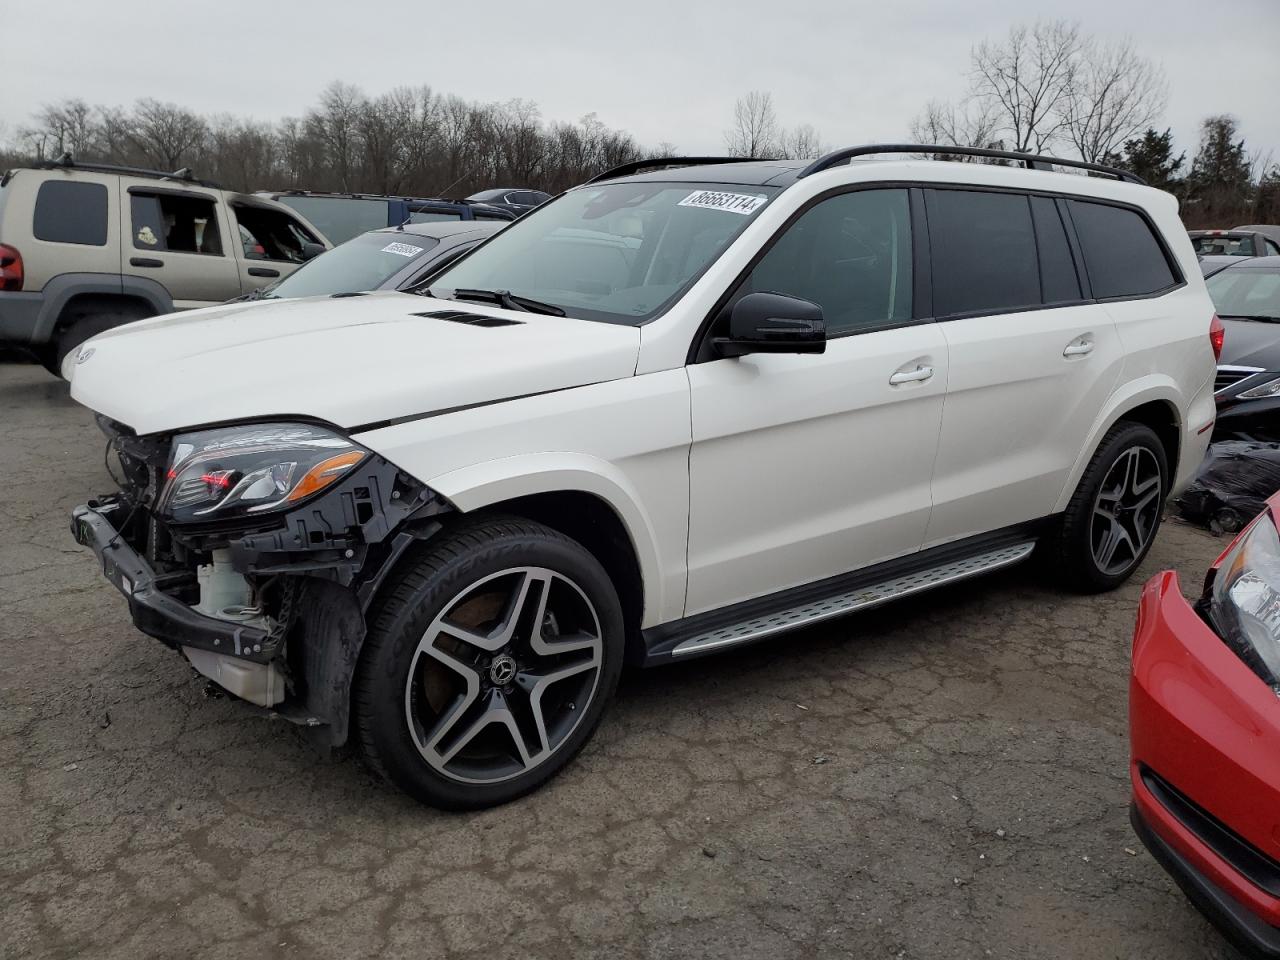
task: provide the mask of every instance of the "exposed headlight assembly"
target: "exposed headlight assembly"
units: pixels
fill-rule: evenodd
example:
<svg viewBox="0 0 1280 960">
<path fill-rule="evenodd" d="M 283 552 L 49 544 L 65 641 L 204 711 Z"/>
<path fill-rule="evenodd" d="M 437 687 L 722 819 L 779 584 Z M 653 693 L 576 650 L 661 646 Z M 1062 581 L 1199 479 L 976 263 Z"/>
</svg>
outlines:
<svg viewBox="0 0 1280 960">
<path fill-rule="evenodd" d="M 1280 377 L 1275 377 L 1238 394 L 1236 399 L 1263 399 L 1275 397 L 1280 397 Z"/>
<path fill-rule="evenodd" d="M 1236 540 L 1218 566 L 1206 595 L 1210 618 L 1224 640 L 1235 649 L 1256 673 L 1280 692 L 1280 534 L 1270 511 L 1266 511 Z"/>
<path fill-rule="evenodd" d="M 344 476 L 368 455 L 368 451 L 344 437 L 315 425 L 290 423 L 269 423 L 229 427 L 178 435 L 172 441 L 167 475 L 159 501 L 159 512 L 179 523 L 251 517 L 291 506 L 323 490 Z"/>
</svg>

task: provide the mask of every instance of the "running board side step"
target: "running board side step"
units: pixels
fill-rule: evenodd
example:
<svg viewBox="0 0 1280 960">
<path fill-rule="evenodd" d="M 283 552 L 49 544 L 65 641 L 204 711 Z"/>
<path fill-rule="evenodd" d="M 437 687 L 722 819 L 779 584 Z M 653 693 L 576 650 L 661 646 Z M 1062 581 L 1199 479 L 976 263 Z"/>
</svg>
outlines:
<svg viewBox="0 0 1280 960">
<path fill-rule="evenodd" d="M 786 631 L 874 607 L 937 587 L 1011 566 L 1029 557 L 1036 545 L 1036 539 L 1020 539 L 997 546 L 988 544 L 986 549 L 961 556 L 937 557 L 935 564 L 906 571 L 897 563 L 899 572 L 883 570 L 883 577 L 819 597 L 806 590 L 789 605 L 780 604 L 769 612 L 760 612 L 736 622 L 711 624 L 704 615 L 676 624 L 650 644 L 646 661 L 650 664 L 709 653 L 759 640 Z M 758 602 L 751 600 L 750 605 L 759 608 Z M 697 629 L 694 622 L 699 622 L 703 629 Z"/>
</svg>

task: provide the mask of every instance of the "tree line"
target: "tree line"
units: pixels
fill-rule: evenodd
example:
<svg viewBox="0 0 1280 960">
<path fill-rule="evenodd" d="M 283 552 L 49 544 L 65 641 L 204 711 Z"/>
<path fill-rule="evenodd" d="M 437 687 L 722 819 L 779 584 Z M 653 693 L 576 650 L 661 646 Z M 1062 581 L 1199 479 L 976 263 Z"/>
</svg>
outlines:
<svg viewBox="0 0 1280 960">
<path fill-rule="evenodd" d="M 1139 53 L 1130 42 L 1107 43 L 1084 33 L 1077 24 L 1060 19 L 1013 26 L 1004 38 L 982 42 L 971 50 L 966 90 L 958 101 L 930 101 L 911 127 L 915 142 L 1051 153 L 1124 168 L 1179 197 L 1181 217 L 1189 228 L 1280 222 L 1280 167 L 1271 154 L 1250 153 L 1235 118 L 1226 113 L 1203 119 L 1196 153 L 1188 164 L 1186 150 L 1177 151 L 1169 127 L 1161 132 L 1157 125 L 1167 104 L 1168 88 L 1162 68 Z"/>
<path fill-rule="evenodd" d="M 557 193 L 605 169 L 663 151 L 643 150 L 629 133 L 608 127 L 592 113 L 574 123 L 545 121 L 534 103 L 521 99 L 492 103 L 475 102 L 424 87 L 401 87 L 374 97 L 355 86 L 337 81 L 323 90 L 315 107 L 302 116 L 267 123 L 223 114 L 206 117 L 175 104 L 144 97 L 129 108 L 97 106 L 77 97 L 43 107 L 0 148 L 0 169 L 72 155 L 78 161 L 149 167 L 169 171 L 190 167 L 195 175 L 237 190 L 292 189 L 420 196 L 462 196 L 492 186 L 521 186 Z"/>
<path fill-rule="evenodd" d="M 557 193 L 611 167 L 642 158 L 675 155 L 671 143 L 645 148 L 628 132 L 608 127 L 592 113 L 574 123 L 545 120 L 532 101 L 474 102 L 427 87 L 401 87 L 373 97 L 351 84 L 334 82 L 304 115 L 267 123 L 223 114 L 205 117 L 180 106 L 145 97 L 129 108 L 99 106 L 77 98 L 43 106 L 0 147 L 0 169 L 69 154 L 80 160 L 177 170 L 182 167 L 234 189 L 292 189 L 428 196 L 462 196 L 491 186 L 522 186 Z M 1159 126 L 1169 95 L 1164 71 L 1127 41 L 1105 43 L 1066 19 L 1014 25 L 1004 37 L 984 40 L 972 48 L 963 92 L 957 100 L 931 100 L 910 125 L 913 142 L 1049 153 L 1122 167 L 1177 195 L 1188 227 L 1231 226 L 1244 222 L 1280 222 L 1280 167 L 1271 156 L 1250 152 L 1232 115 L 1206 117 L 1193 158 L 1175 147 L 1170 129 Z M 752 90 L 737 101 L 723 139 L 730 156 L 810 158 L 827 149 L 812 125 L 782 126 L 769 92 Z"/>
</svg>

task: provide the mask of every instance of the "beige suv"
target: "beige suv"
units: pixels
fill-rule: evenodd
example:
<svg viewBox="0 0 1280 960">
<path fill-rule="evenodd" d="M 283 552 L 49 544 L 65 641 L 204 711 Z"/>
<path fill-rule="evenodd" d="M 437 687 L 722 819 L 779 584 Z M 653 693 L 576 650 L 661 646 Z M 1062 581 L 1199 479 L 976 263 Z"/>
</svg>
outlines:
<svg viewBox="0 0 1280 960">
<path fill-rule="evenodd" d="M 0 345 L 32 351 L 51 372 L 59 373 L 63 358 L 84 340 L 103 330 L 145 317 L 222 302 L 277 280 L 331 245 L 315 227 L 288 207 L 262 197 L 226 191 L 183 170 L 172 174 L 135 168 L 79 163 L 66 158 L 36 167 L 12 170 L 0 176 Z"/>
</svg>

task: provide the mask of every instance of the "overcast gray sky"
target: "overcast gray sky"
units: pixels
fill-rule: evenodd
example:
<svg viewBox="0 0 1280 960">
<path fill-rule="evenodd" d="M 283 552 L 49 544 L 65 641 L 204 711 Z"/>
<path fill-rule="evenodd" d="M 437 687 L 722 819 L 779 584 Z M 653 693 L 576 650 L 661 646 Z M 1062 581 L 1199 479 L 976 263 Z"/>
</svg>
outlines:
<svg viewBox="0 0 1280 960">
<path fill-rule="evenodd" d="M 325 84 L 341 78 L 376 94 L 398 85 L 426 85 L 470 99 L 501 100 L 519 96 L 537 101 L 547 119 L 573 120 L 593 111 L 608 125 L 630 130 L 645 146 L 668 140 L 687 153 L 719 152 L 736 96 L 752 89 L 771 91 L 782 124 L 812 123 L 828 145 L 901 139 L 926 100 L 959 96 L 972 44 L 1039 15 L 1076 18 L 1088 32 L 1109 39 L 1131 38 L 1143 53 L 1164 65 L 1171 85 L 1165 121 L 1190 156 L 1201 118 L 1212 113 L 1234 113 L 1251 150 L 1272 150 L 1280 160 L 1280 0 L 959 0 L 649 0 L 618 5 L 592 0 L 409 2 L 220 0 L 216 3 L 144 3 L 137 0 L 0 0 L 0 121 L 10 133 L 42 104 L 73 96 L 120 106 L 147 95 L 207 113 L 228 112 L 265 119 L 304 113 Z"/>
</svg>

